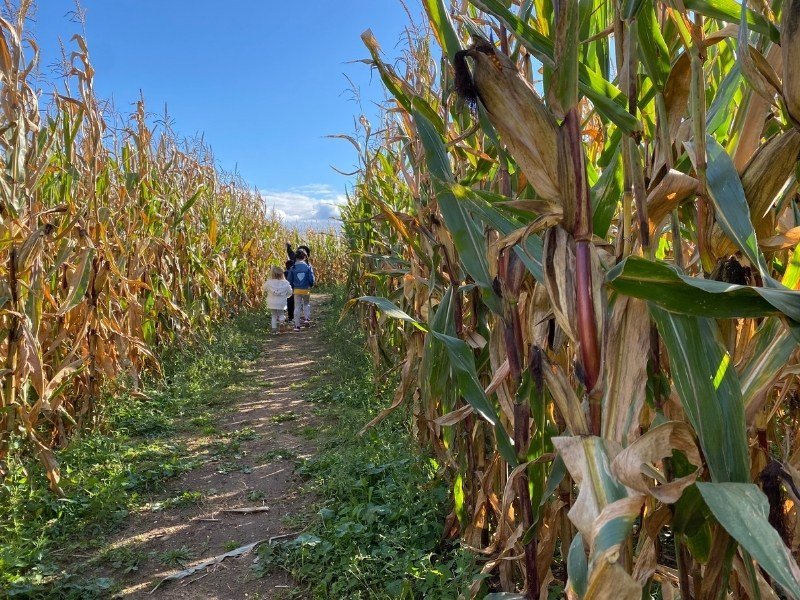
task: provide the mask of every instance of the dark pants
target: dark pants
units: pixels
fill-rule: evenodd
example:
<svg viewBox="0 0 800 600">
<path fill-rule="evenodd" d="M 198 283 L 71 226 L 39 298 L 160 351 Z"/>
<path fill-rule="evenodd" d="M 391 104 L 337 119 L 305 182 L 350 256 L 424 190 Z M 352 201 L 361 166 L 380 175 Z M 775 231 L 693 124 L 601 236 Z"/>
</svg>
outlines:
<svg viewBox="0 0 800 600">
<path fill-rule="evenodd" d="M 292 296 L 287 299 L 287 304 L 288 318 L 289 322 L 294 320 L 294 297 Z"/>
</svg>

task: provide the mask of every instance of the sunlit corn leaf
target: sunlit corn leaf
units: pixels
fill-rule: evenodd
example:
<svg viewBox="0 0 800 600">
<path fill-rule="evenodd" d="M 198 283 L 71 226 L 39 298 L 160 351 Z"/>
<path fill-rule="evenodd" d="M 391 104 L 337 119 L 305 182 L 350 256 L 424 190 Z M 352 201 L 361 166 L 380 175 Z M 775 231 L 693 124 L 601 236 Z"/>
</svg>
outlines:
<svg viewBox="0 0 800 600">
<path fill-rule="evenodd" d="M 650 311 L 665 344 L 670 362 L 670 372 L 688 418 L 698 437 L 713 480 L 717 482 L 749 482 L 749 457 L 740 384 L 729 354 L 723 348 L 719 342 L 719 334 L 715 322 L 710 319 L 674 314 L 650 304 Z"/>
<path fill-rule="evenodd" d="M 662 34 L 660 25 L 657 20 L 653 0 L 637 0 L 635 10 L 638 14 L 636 23 L 639 46 L 639 51 L 645 70 L 657 88 L 663 90 L 670 72 L 669 51 Z"/>
<path fill-rule="evenodd" d="M 446 54 L 451 62 L 454 60 L 456 52 L 462 49 L 458 35 L 454 28 L 449 12 L 443 1 L 444 0 L 425 0 L 423 4 L 439 41 Z"/>
<path fill-rule="evenodd" d="M 684 0 L 683 4 L 689 11 L 696 11 L 702 15 L 731 23 L 739 23 L 741 18 L 741 4 L 734 0 Z M 780 36 L 776 27 L 756 12 L 748 9 L 746 13 L 747 22 L 751 30 L 768 36 L 774 42 L 780 42 Z"/>
</svg>

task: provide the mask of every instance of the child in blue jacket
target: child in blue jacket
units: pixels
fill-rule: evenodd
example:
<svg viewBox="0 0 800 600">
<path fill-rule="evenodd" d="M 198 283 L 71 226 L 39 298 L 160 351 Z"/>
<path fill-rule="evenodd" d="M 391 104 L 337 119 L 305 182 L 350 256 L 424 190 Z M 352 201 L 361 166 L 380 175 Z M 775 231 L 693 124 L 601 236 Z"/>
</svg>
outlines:
<svg viewBox="0 0 800 600">
<path fill-rule="evenodd" d="M 314 285 L 315 281 L 313 269 L 307 262 L 308 257 L 304 250 L 298 249 L 295 255 L 295 263 L 289 271 L 289 281 L 294 291 L 294 303 L 295 331 L 299 331 L 302 325 L 310 325 L 311 318 L 310 305 L 310 299 L 311 289 Z"/>
</svg>

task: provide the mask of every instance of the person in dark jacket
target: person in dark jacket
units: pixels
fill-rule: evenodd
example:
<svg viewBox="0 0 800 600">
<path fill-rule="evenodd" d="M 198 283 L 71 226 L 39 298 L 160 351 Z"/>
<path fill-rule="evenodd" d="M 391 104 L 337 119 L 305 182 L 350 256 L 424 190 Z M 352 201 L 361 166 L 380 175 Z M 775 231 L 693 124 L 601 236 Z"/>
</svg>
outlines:
<svg viewBox="0 0 800 600">
<path fill-rule="evenodd" d="M 293 295 L 287 299 L 287 313 L 288 321 L 290 322 L 294 320 L 294 297 Z M 289 274 L 291 269 L 294 265 L 294 260 L 286 260 L 285 266 L 284 275 L 287 281 L 289 280 Z"/>
<path fill-rule="evenodd" d="M 306 252 L 299 248 L 295 254 L 295 263 L 289 271 L 289 281 L 294 291 L 295 311 L 294 315 L 295 325 L 295 331 L 299 331 L 302 325 L 310 325 L 311 318 L 310 307 L 310 298 L 311 290 L 315 283 L 313 268 L 308 264 Z"/>
<path fill-rule="evenodd" d="M 286 244 L 287 252 L 288 259 L 294 264 L 296 257 L 296 251 L 293 250 L 291 244 L 287 242 Z M 302 250 L 305 252 L 307 259 L 310 259 L 311 253 L 310 248 L 306 245 L 298 245 L 297 251 Z"/>
</svg>

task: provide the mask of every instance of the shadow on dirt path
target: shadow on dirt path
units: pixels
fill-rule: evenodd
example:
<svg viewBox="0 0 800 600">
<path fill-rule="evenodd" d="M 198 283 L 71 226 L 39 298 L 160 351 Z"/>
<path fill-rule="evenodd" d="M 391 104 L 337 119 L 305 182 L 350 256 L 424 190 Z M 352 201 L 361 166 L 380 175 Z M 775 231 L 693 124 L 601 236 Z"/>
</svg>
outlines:
<svg viewBox="0 0 800 600">
<path fill-rule="evenodd" d="M 153 592 L 156 585 L 166 577 L 248 544 L 288 536 L 298 532 L 292 526 L 292 516 L 301 512 L 313 500 L 300 491 L 302 481 L 294 474 L 295 461 L 313 455 L 316 447 L 302 434 L 315 426 L 312 405 L 304 399 L 304 383 L 318 370 L 317 362 L 325 355 L 313 328 L 272 337 L 265 334 L 264 353 L 246 377 L 241 390 L 229 391 L 242 397 L 224 402 L 231 410 L 221 413 L 215 425 L 218 430 L 213 437 L 188 440 L 201 465 L 169 484 L 163 505 L 156 504 L 132 516 L 130 525 L 114 537 L 109 549 L 123 555 L 129 552 L 148 557 L 136 570 L 123 576 L 120 598 L 201 599 L 269 599 L 283 597 L 294 587 L 289 575 L 278 573 L 256 578 L 252 568 L 256 553 L 249 552 L 197 571 L 179 581 L 165 581 Z M 329 310 L 326 295 L 315 295 L 312 300 L 317 321 L 320 313 Z M 253 512 L 225 512 L 244 508 Z"/>
</svg>

